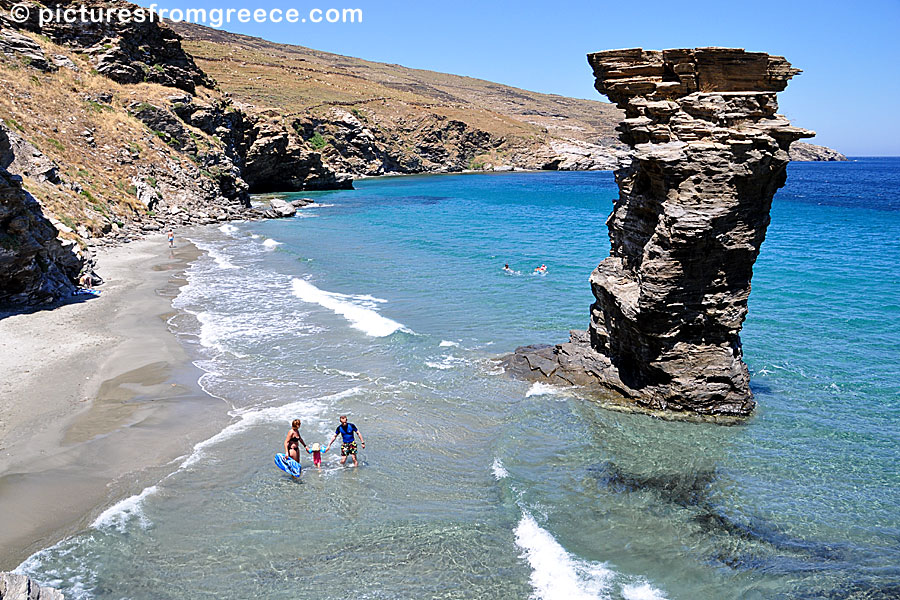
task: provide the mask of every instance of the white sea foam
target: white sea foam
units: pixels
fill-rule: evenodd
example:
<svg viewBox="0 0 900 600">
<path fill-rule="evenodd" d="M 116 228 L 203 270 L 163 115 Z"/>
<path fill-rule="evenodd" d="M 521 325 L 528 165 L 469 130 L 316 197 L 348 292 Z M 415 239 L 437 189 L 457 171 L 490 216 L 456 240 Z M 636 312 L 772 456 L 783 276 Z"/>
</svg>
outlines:
<svg viewBox="0 0 900 600">
<path fill-rule="evenodd" d="M 505 478 L 509 476 L 508 472 L 504 466 L 500 458 L 495 458 L 492 464 L 491 469 L 494 476 L 498 481 Z"/>
<path fill-rule="evenodd" d="M 658 590 L 648 583 L 627 584 L 622 587 L 622 595 L 625 600 L 665 600 L 665 596 L 662 591 Z"/>
<path fill-rule="evenodd" d="M 124 499 L 104 510 L 92 523 L 91 527 L 96 529 L 113 528 L 124 532 L 127 522 L 136 517 L 143 528 L 149 527 L 150 522 L 142 510 L 142 504 L 147 497 L 156 493 L 159 488 L 155 485 L 146 488 L 141 492 Z"/>
<path fill-rule="evenodd" d="M 273 249 L 282 244 L 282 242 L 280 242 L 271 238 L 268 238 L 261 244 L 268 249 Z"/>
<path fill-rule="evenodd" d="M 191 240 L 197 248 L 207 253 L 209 257 L 213 259 L 220 269 L 238 269 L 239 267 L 230 262 L 231 257 L 226 254 L 218 248 L 210 244 L 193 240 Z"/>
<path fill-rule="evenodd" d="M 236 233 L 240 230 L 236 226 L 226 223 L 219 227 L 219 231 L 223 232 L 223 233 L 231 235 Z"/>
<path fill-rule="evenodd" d="M 614 572 L 601 563 L 578 560 L 566 551 L 549 532 L 540 527 L 530 513 L 523 511 L 523 515 L 514 531 L 516 543 L 524 551 L 523 556 L 528 562 L 532 569 L 530 581 L 534 590 L 533 598 L 543 600 L 591 600 L 601 598 L 608 598 Z"/>
<path fill-rule="evenodd" d="M 261 236 L 258 234 L 251 234 L 251 239 L 259 239 Z"/>
<path fill-rule="evenodd" d="M 293 295 L 303 301 L 320 305 L 347 319 L 353 327 L 372 337 L 382 337 L 390 335 L 399 330 L 406 330 L 402 324 L 378 314 L 373 308 L 359 304 L 350 300 L 351 296 L 324 291 L 304 280 L 294 278 L 292 281 Z M 370 303 L 379 301 L 384 302 L 379 299 L 368 297 Z"/>
<path fill-rule="evenodd" d="M 425 365 L 431 368 L 442 370 L 449 370 L 460 366 L 469 362 L 467 359 L 451 355 L 443 357 L 440 361 L 425 361 Z"/>
<path fill-rule="evenodd" d="M 439 345 L 441 347 L 458 347 L 460 343 L 454 341 L 442 340 Z"/>
<path fill-rule="evenodd" d="M 545 395 L 558 395 L 563 393 L 563 390 L 557 387 L 541 382 L 535 382 L 526 393 L 526 397 Z"/>
</svg>

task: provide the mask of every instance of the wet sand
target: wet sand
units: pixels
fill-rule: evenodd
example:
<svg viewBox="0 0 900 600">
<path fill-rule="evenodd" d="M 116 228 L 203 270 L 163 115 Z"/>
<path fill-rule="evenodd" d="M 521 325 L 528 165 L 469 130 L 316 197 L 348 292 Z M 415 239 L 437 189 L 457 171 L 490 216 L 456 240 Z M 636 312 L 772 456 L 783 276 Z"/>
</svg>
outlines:
<svg viewBox="0 0 900 600">
<path fill-rule="evenodd" d="M 186 241 L 171 251 L 161 235 L 142 240 L 98 254 L 98 271 L 106 280 L 100 297 L 56 308 L 0 318 L 0 549 L 0 570 L 11 570 L 32 553 L 88 526 L 106 507 L 155 483 L 168 471 L 173 460 L 188 453 L 195 443 L 213 434 L 227 422 L 227 404 L 204 393 L 196 383 L 201 373 L 192 363 L 187 349 L 168 329 L 166 320 L 174 314 L 170 301 L 183 283 L 183 270 L 199 251 Z"/>
</svg>

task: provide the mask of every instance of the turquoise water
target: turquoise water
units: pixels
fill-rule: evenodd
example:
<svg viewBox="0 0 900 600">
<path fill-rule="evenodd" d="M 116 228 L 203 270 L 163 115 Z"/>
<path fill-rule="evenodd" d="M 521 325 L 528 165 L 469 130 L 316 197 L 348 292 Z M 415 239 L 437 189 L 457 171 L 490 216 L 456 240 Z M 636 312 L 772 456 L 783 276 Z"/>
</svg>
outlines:
<svg viewBox="0 0 900 600">
<path fill-rule="evenodd" d="M 605 410 L 574 392 L 509 380 L 491 359 L 525 343 L 561 341 L 588 322 L 589 273 L 609 251 L 604 222 L 616 193 L 612 173 L 545 173 L 416 177 L 360 181 L 355 191 L 323 192 L 295 219 L 229 225 L 190 234 L 206 254 L 192 266 L 170 325 L 197 353 L 204 388 L 230 405 L 234 421 L 222 433 L 200 444 L 158 484 L 100 514 L 90 529 L 32 557 L 20 568 L 78 598 L 539 598 L 548 599 L 895 598 L 900 596 L 900 476 L 897 471 L 900 412 L 900 276 L 900 159 L 866 159 L 844 164 L 791 164 L 787 187 L 776 196 L 769 233 L 756 267 L 743 345 L 759 407 L 751 421 L 734 427 L 671 422 Z M 285 476 L 271 463 L 295 417 L 307 442 L 327 442 L 344 412 L 368 441 L 358 469 L 341 468 L 330 451 L 320 472 L 307 459 L 300 483 Z"/>
</svg>

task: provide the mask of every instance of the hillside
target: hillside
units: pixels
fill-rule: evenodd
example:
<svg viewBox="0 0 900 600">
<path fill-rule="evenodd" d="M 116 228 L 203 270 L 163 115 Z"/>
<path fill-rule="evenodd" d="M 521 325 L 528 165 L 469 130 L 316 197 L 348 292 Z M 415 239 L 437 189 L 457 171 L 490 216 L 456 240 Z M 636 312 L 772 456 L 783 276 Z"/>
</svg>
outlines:
<svg viewBox="0 0 900 600">
<path fill-rule="evenodd" d="M 334 148 L 323 150 L 327 158 L 353 173 L 373 175 L 388 172 L 451 171 L 470 168 L 497 167 L 583 169 L 614 167 L 619 146 L 614 128 L 622 117 L 613 104 L 538 93 L 477 79 L 362 60 L 179 22 L 170 26 L 185 38 L 182 43 L 200 67 L 237 101 L 255 111 L 276 111 L 309 138 L 318 133 Z"/>
<path fill-rule="evenodd" d="M 280 114 L 294 129 L 319 146 L 327 162 L 337 170 L 357 175 L 453 171 L 466 169 L 505 170 L 510 168 L 576 170 L 613 169 L 626 154 L 614 130 L 624 115 L 613 105 L 599 100 L 586 100 L 533 92 L 478 79 L 364 60 L 183 23 L 169 24 L 184 38 L 182 43 L 203 70 L 216 80 L 221 88 L 249 110 Z M 845 157 L 827 148 L 800 143 L 794 160 L 841 160 Z"/>
</svg>

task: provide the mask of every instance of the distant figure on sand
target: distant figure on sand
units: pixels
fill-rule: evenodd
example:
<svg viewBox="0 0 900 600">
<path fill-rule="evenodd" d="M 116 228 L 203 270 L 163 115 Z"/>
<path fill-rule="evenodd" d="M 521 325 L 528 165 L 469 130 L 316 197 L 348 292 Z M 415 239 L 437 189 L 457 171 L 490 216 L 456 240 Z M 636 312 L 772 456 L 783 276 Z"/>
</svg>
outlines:
<svg viewBox="0 0 900 600">
<path fill-rule="evenodd" d="M 84 289 L 92 289 L 93 285 L 93 278 L 90 272 L 86 271 L 80 276 L 79 281 L 79 285 Z"/>
<path fill-rule="evenodd" d="M 340 424 L 335 431 L 335 435 L 329 443 L 325 450 L 326 453 L 333 442 L 337 439 L 338 435 L 342 435 L 341 454 L 341 459 L 340 464 L 344 465 L 348 456 L 352 458 L 354 468 L 358 466 L 357 455 L 357 444 L 354 436 L 358 436 L 363 449 L 365 449 L 365 443 L 362 436 L 357 427 L 353 424 L 348 422 L 347 415 L 340 416 Z"/>
<path fill-rule="evenodd" d="M 326 451 L 328 449 L 322 449 L 319 443 L 313 443 L 307 450 L 312 456 L 313 462 L 316 467 L 320 468 L 322 460 L 321 453 Z"/>
<path fill-rule="evenodd" d="M 174 231 L 170 229 L 167 233 L 167 237 L 169 245 L 170 248 L 174 248 Z"/>
<path fill-rule="evenodd" d="M 299 448 L 300 444 L 307 450 L 307 446 L 300 435 L 299 430 L 301 423 L 300 419 L 294 419 L 291 424 L 291 429 L 288 433 L 284 443 L 285 451 L 285 455 L 293 459 L 299 463 L 300 459 Z"/>
</svg>

